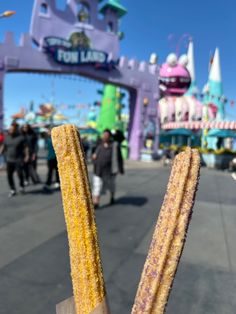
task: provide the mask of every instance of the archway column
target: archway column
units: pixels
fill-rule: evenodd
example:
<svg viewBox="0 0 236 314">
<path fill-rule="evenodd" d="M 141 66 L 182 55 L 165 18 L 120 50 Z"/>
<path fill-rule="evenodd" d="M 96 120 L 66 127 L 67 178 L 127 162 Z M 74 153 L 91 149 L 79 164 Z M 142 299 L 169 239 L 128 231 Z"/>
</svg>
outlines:
<svg viewBox="0 0 236 314">
<path fill-rule="evenodd" d="M 137 90 L 136 92 L 134 91 L 130 92 L 130 104 L 131 108 L 130 113 L 129 137 L 129 155 L 130 159 L 135 160 L 139 160 L 140 158 L 140 152 L 142 145 L 143 136 L 143 132 L 141 122 L 142 117 L 143 99 L 143 94 L 142 90 Z"/>
<path fill-rule="evenodd" d="M 157 109 L 158 103 L 158 98 L 152 97 L 152 107 L 155 114 L 154 115 L 155 127 L 156 125 L 155 131 L 155 135 L 153 148 L 153 152 L 154 156 L 156 156 L 158 152 L 159 147 L 160 133 L 160 124 L 158 112 L 158 107 Z"/>
<path fill-rule="evenodd" d="M 160 138 L 160 128 L 159 121 L 157 121 L 156 128 L 155 137 L 154 146 L 153 148 L 154 154 L 157 154 L 159 148 Z"/>
</svg>

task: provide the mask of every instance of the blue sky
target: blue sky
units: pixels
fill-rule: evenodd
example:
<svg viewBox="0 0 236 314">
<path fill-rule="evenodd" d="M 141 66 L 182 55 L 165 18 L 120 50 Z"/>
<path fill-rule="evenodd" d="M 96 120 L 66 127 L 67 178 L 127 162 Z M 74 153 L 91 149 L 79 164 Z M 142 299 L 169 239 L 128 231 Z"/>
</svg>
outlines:
<svg viewBox="0 0 236 314">
<path fill-rule="evenodd" d="M 209 0 L 205 1 L 173 0 L 166 1 L 148 0 L 143 1 L 121 0 L 122 4 L 128 9 L 128 14 L 122 19 L 121 30 L 125 32 L 125 38 L 121 44 L 121 55 L 140 60 L 148 60 L 151 52 L 157 53 L 160 63 L 164 62 L 167 54 L 175 50 L 177 41 L 183 34 L 188 33 L 193 37 L 195 48 L 196 75 L 199 88 L 203 87 L 207 79 L 209 57 L 217 45 L 220 49 L 224 92 L 227 98 L 236 100 L 236 90 L 235 86 L 236 76 L 236 21 L 235 17 L 236 5 L 235 0 L 217 1 Z M 5 112 L 8 117 L 22 106 L 27 106 L 32 99 L 36 105 L 53 97 L 58 104 L 76 104 L 80 103 L 91 104 L 96 100 L 96 89 L 101 88 L 101 84 L 80 79 L 60 78 L 55 76 L 30 74 L 9 74 L 6 79 L 5 90 Z M 1 19 L 0 28 L 0 39 L 4 38 L 4 33 L 8 30 L 13 31 L 17 41 L 21 32 L 28 32 L 33 0 L 10 0 L 1 2 L 0 10 L 16 10 L 18 14 L 8 19 Z M 226 110 L 228 117 L 236 119 L 236 104 L 233 109 L 228 104 Z M 58 0 L 61 9 L 65 4 L 66 0 Z M 181 47 L 181 53 L 187 52 L 184 43 Z M 64 113 L 72 116 L 78 113 L 69 111 Z M 171 34 L 172 40 L 168 40 Z"/>
</svg>

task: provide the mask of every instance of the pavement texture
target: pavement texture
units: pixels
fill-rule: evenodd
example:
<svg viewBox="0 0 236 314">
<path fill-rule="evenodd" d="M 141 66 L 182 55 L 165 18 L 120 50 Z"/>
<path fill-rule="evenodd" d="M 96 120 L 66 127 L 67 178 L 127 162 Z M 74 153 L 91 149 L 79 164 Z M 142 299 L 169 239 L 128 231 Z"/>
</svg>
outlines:
<svg viewBox="0 0 236 314">
<path fill-rule="evenodd" d="M 0 173 L 1 188 L 0 199 L 0 314 L 55 314 L 55 305 L 72 295 L 67 239 L 59 189 L 49 193 L 44 193 L 41 185 L 27 187 L 27 193 L 11 199 L 7 197 L 8 189 L 4 172 Z M 167 308 L 167 314 L 229 314 L 236 313 L 236 201 L 236 183 L 229 174 L 203 168 L 201 172 L 200 183 L 186 244 L 174 283 Z M 153 230 L 165 192 L 170 170 L 157 163 L 146 164 L 127 162 L 126 175 L 118 177 L 117 203 L 111 207 L 107 205 L 108 197 L 103 198 L 101 207 L 96 213 L 104 271 L 111 313 L 118 314 L 130 313 L 139 280 L 150 242 Z M 40 166 L 41 178 L 45 178 L 46 170 L 45 166 Z"/>
</svg>

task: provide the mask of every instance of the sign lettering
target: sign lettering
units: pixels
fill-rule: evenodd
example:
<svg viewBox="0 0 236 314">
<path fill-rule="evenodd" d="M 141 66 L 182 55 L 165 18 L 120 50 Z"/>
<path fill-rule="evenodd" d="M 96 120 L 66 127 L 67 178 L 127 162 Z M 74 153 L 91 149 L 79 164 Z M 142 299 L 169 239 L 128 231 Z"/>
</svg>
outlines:
<svg viewBox="0 0 236 314">
<path fill-rule="evenodd" d="M 111 69 L 115 67 L 115 62 L 108 60 L 108 54 L 104 52 L 92 49 L 87 46 L 85 49 L 80 42 L 76 45 L 71 41 L 60 38 L 54 37 L 48 37 L 44 39 L 45 45 L 45 52 L 52 56 L 54 60 L 58 63 L 66 65 L 83 65 L 90 64 L 94 65 L 98 68 Z M 80 35 L 82 33 L 76 33 Z"/>
</svg>

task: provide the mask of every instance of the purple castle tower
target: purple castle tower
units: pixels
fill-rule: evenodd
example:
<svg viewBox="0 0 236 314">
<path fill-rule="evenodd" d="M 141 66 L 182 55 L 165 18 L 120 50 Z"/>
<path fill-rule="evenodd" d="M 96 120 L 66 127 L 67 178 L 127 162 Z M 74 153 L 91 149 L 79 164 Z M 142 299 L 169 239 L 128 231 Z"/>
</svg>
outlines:
<svg viewBox="0 0 236 314">
<path fill-rule="evenodd" d="M 117 0 L 110 0 L 99 9 L 99 0 L 85 0 L 81 3 L 75 0 L 69 0 L 64 11 L 57 9 L 55 0 L 35 0 L 32 14 L 30 34 L 22 34 L 19 45 L 14 42 L 14 37 L 12 33 L 6 33 L 4 42 L 0 44 L 0 127 L 3 127 L 3 104 L 4 76 L 6 72 L 29 72 L 66 74 L 77 74 L 103 82 L 113 84 L 127 89 L 130 93 L 130 113 L 129 136 L 130 158 L 138 160 L 140 156 L 140 152 L 143 147 L 144 137 L 143 131 L 144 127 L 150 119 L 157 122 L 154 152 L 157 148 L 159 131 L 157 108 L 157 102 L 159 98 L 158 79 L 158 65 L 138 61 L 119 56 L 119 19 L 127 12 Z M 99 12 L 103 15 L 103 19 L 99 19 Z M 145 105 L 148 99 L 148 106 Z"/>
</svg>

